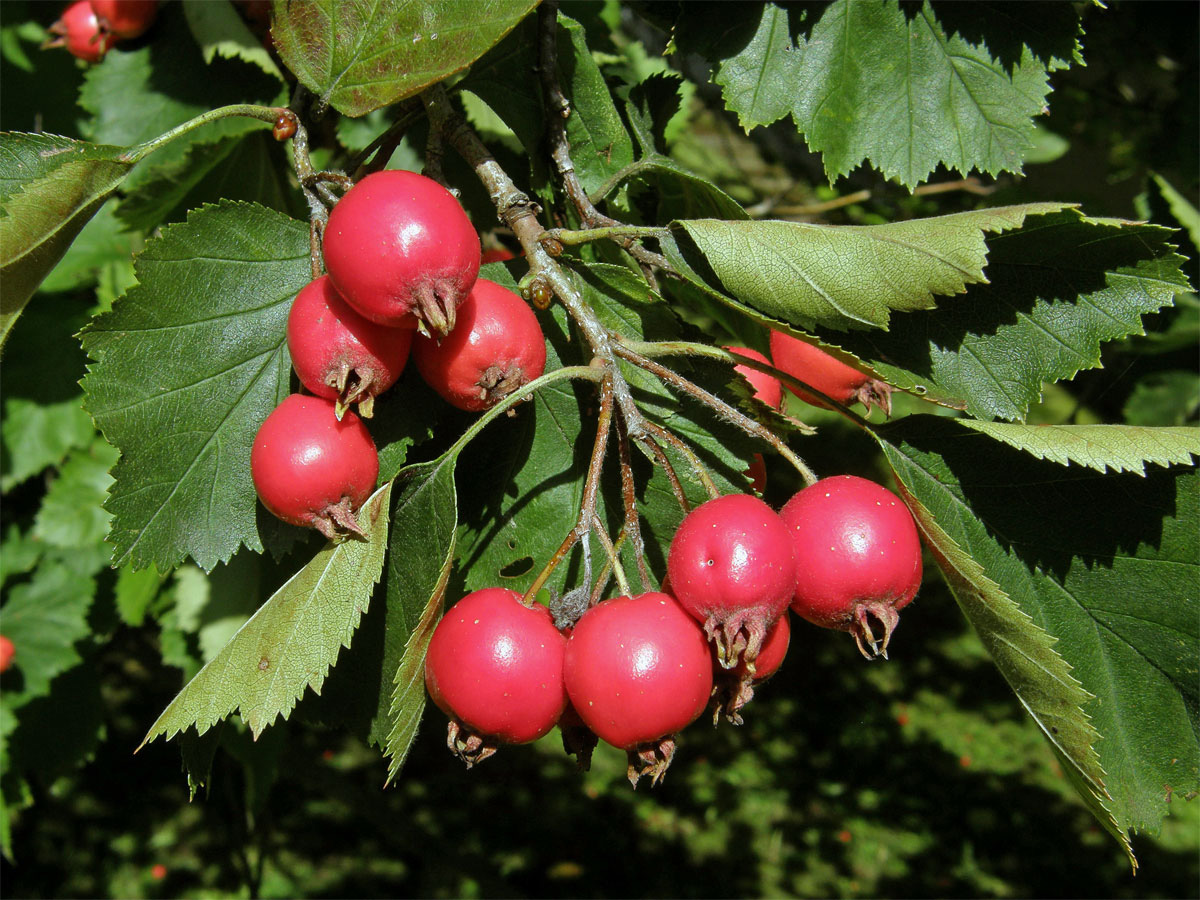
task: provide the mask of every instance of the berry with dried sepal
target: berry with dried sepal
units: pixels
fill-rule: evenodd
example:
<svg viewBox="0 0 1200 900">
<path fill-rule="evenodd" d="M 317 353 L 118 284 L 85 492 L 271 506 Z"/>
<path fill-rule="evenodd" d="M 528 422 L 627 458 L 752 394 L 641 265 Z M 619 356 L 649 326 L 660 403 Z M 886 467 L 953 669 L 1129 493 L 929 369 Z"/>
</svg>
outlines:
<svg viewBox="0 0 1200 900">
<path fill-rule="evenodd" d="M 888 416 L 891 412 L 891 386 L 850 366 L 819 348 L 779 331 L 772 331 L 770 338 L 771 355 L 778 369 L 819 390 L 831 398 L 845 405 L 860 401 L 868 411 L 876 405 Z M 788 390 L 804 401 L 818 407 L 829 408 L 828 404 L 808 392 L 787 385 Z"/>
<path fill-rule="evenodd" d="M 372 414 L 374 398 L 392 386 L 400 376 L 408 359 L 413 333 L 411 329 L 391 328 L 371 321 L 360 315 L 342 299 L 327 276 L 321 276 L 302 288 L 293 301 L 287 323 L 287 341 L 294 369 L 305 388 L 318 396 L 335 401 L 335 411 L 340 419 L 349 406 L 357 403 L 359 415 L 370 418 Z"/>
<path fill-rule="evenodd" d="M 701 628 L 672 596 L 651 591 L 634 597 L 619 597 L 590 608 L 577 622 L 568 641 L 564 661 L 564 677 L 571 704 L 587 727 L 604 741 L 628 753 L 628 777 L 635 788 L 640 777 L 649 776 L 655 785 L 663 778 L 676 750 L 676 734 L 701 715 L 710 697 L 712 685 L 711 654 Z"/>
<path fill-rule="evenodd" d="M 823 479 L 795 494 L 779 512 L 790 531 L 798 564 L 798 577 L 791 607 L 801 617 L 823 627 L 851 632 L 865 658 L 886 657 L 888 645 L 899 620 L 899 611 L 911 602 L 922 581 L 921 545 L 914 519 L 901 499 L 877 483 L 855 476 L 845 475 Z"/>
<path fill-rule="evenodd" d="M 566 638 L 555 628 L 549 610 L 542 606 L 525 607 L 518 592 L 500 588 L 488 588 L 470 593 L 449 609 L 434 630 L 425 660 L 425 684 L 434 703 L 449 716 L 448 747 L 470 767 L 494 754 L 499 744 L 524 744 L 542 737 L 558 723 L 567 703 L 563 674 Z"/>
<path fill-rule="evenodd" d="M 348 534 L 363 535 L 354 514 L 373 490 L 378 474 L 378 456 L 372 438 L 358 416 L 350 410 L 338 421 L 332 400 L 295 394 L 286 398 L 265 420 L 255 437 L 251 453 L 251 473 L 258 496 L 268 510 L 283 521 L 303 527 L 314 527 L 331 540 L 340 540 Z"/>
<path fill-rule="evenodd" d="M 458 323 L 454 331 L 439 340 L 419 335 L 413 346 L 414 363 L 425 381 L 451 405 L 466 411 L 482 411 L 492 406 L 521 386 L 543 374 L 546 362 L 545 339 L 536 316 L 520 296 L 487 279 L 480 278 L 458 311 Z"/>
<path fill-rule="evenodd" d="M 437 334 L 447 334 L 455 328 L 457 310 L 469 293 L 478 275 L 481 253 L 479 238 L 457 199 L 438 182 L 410 171 L 387 170 L 370 174 L 353 186 L 331 210 L 322 243 L 327 272 L 343 298 L 364 317 L 388 326 L 415 327 Z"/>
<path fill-rule="evenodd" d="M 685 517 L 672 541 L 668 556 L 668 572 L 673 593 L 685 610 L 704 624 L 706 634 L 716 644 L 719 661 L 728 669 L 743 661 L 753 664 L 770 627 L 788 607 L 797 583 L 796 560 L 788 528 L 778 514 L 761 499 L 745 495 L 731 494 L 703 503 Z"/>
</svg>

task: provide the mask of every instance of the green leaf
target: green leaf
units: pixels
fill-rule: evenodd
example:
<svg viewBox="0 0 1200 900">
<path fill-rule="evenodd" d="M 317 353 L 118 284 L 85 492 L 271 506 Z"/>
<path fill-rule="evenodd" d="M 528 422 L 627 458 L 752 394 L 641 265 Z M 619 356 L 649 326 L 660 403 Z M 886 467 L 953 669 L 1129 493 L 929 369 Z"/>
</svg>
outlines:
<svg viewBox="0 0 1200 900">
<path fill-rule="evenodd" d="M 74 645 L 90 633 L 87 615 L 94 597 L 96 586 L 89 560 L 74 554 L 66 555 L 55 554 L 46 556 L 29 581 L 13 587 L 3 608 L 3 633 L 12 640 L 16 651 L 15 666 L 19 668 L 22 678 L 19 696 L 21 703 L 49 693 L 51 680 L 80 662 L 81 658 Z M 6 692 L 11 696 L 18 694 L 6 685 Z"/>
<path fill-rule="evenodd" d="M 649 186 L 657 200 L 657 222 L 674 219 L 713 218 L 741 220 L 750 218 L 740 204 L 710 181 L 698 175 L 668 157 L 653 152 L 624 169 L 597 190 L 595 200 L 607 196 L 620 185 L 630 183 L 643 183 Z"/>
<path fill-rule="evenodd" d="M 129 192 L 117 213 L 127 228 L 150 231 L 170 222 L 182 220 L 188 210 L 224 199 L 252 202 L 287 213 L 303 214 L 296 193 L 288 182 L 284 160 L 284 148 L 265 132 L 235 135 L 213 142 L 193 143 L 184 155 L 172 164 L 163 165 Z"/>
<path fill-rule="evenodd" d="M 702 14 L 678 36 L 686 51 L 689 39 L 720 65 L 714 78 L 744 128 L 769 124 L 790 113 L 812 149 L 823 154 L 825 171 L 832 181 L 866 161 L 911 189 L 928 177 L 940 163 L 965 175 L 974 168 L 992 175 L 1005 171 L 1019 172 L 1034 142 L 1034 118 L 1046 111 L 1049 71 L 1078 60 L 1078 12 L 1058 3 L 1032 27 L 999 4 L 948 4 L 916 6 L 886 2 L 836 0 L 819 13 L 811 8 L 763 4 L 756 26 L 741 29 L 727 21 L 708 23 Z M 707 25 L 713 34 L 696 36 Z"/>
<path fill-rule="evenodd" d="M 1170 370 L 1150 373 L 1137 381 L 1125 404 L 1123 416 L 1127 424 L 1147 426 L 1181 425 L 1195 416 L 1200 406 L 1200 381 L 1194 371 L 1184 370 Z"/>
<path fill-rule="evenodd" d="M 1191 202 L 1160 175 L 1154 173 L 1153 180 L 1176 220 L 1184 227 L 1193 246 L 1200 249 L 1200 212 Z"/>
<path fill-rule="evenodd" d="M 86 450 L 76 450 L 66 460 L 45 495 L 34 521 L 34 536 L 49 546 L 63 548 L 86 548 L 101 544 L 108 532 L 111 517 L 102 507 L 112 480 L 110 470 L 116 464 L 119 453 L 98 436 Z"/>
<path fill-rule="evenodd" d="M 133 164 L 123 147 L 93 144 L 52 135 L 0 133 L 0 278 L 4 279 L 0 297 L 0 347 L 4 342 L 18 316 L 43 279 L 57 264 L 82 228 L 119 186 Z"/>
<path fill-rule="evenodd" d="M 1200 680 L 1200 609 L 1195 588 L 1199 574 L 1195 548 L 1200 545 L 1200 476 L 1193 467 L 1155 468 L 1145 474 L 1105 474 L 1037 459 L 942 417 L 917 416 L 877 430 L 881 444 L 910 501 L 926 539 L 965 612 L 1021 700 L 1080 781 L 1091 786 L 1083 798 L 1128 848 L 1127 830 L 1156 828 L 1166 811 L 1165 785 L 1184 792 L 1200 787 Z M 1088 727 L 1094 727 L 1101 740 L 1087 740 Z M 1062 675 L 1064 661 L 1078 686 Z M 1099 770 L 1087 746 L 1099 753 Z"/>
<path fill-rule="evenodd" d="M 963 419 L 960 423 L 1040 459 L 1046 459 L 1063 465 L 1074 463 L 1100 471 L 1135 472 L 1144 476 L 1146 462 L 1162 466 L 1191 463 L 1193 455 L 1200 456 L 1200 427 L 1141 427 L 1122 425 L 1042 425 L 1036 426 Z"/>
<path fill-rule="evenodd" d="M 565 123 L 575 171 L 588 194 L 611 189 L 610 179 L 633 161 L 633 146 L 603 75 L 588 49 L 586 32 L 579 22 L 560 12 L 557 48 L 557 73 L 560 86 L 572 109 Z M 543 165 L 545 131 L 544 114 L 539 92 L 530 90 L 531 74 L 537 66 L 537 25 L 530 19 L 484 57 L 462 83 L 463 88 L 478 96 L 513 130 L 529 155 L 531 166 Z"/>
<path fill-rule="evenodd" d="M 261 552 L 265 535 L 257 523 L 257 501 L 249 470 L 249 454 L 257 428 L 290 391 L 291 365 L 286 349 L 286 319 L 292 298 L 310 279 L 308 226 L 256 205 L 225 203 L 192 211 L 186 223 L 171 226 L 148 244 L 136 263 L 139 284 L 85 330 L 82 343 L 95 362 L 83 382 L 87 407 L 110 442 L 122 451 L 107 509 L 113 514 L 114 565 L 154 566 L 164 572 L 190 554 L 205 570 L 230 557 L 241 544 Z"/>
<path fill-rule="evenodd" d="M 918 312 L 894 319 L 888 333 L 838 335 L 829 341 L 862 360 L 892 384 L 947 405 L 965 408 L 977 418 L 1020 419 L 1039 397 L 1043 383 L 1069 378 L 1082 369 L 1099 367 L 1102 343 L 1143 331 L 1142 316 L 1170 305 L 1189 285 L 1180 268 L 1184 261 L 1167 242 L 1171 231 L 1162 227 L 1115 220 L 1090 219 L 1073 210 L 1030 218 L 1022 229 L 987 238 L 987 285 L 970 285 L 965 296 L 941 305 L 936 312 Z"/>
<path fill-rule="evenodd" d="M 30 535 L 23 533 L 14 522 L 6 531 L 0 545 L 0 588 L 12 577 L 32 571 L 37 565 L 41 557 L 43 546 Z"/>
<path fill-rule="evenodd" d="M 424 662 L 430 638 L 441 615 L 446 587 L 455 553 L 455 533 L 457 526 L 457 494 L 455 484 L 456 448 L 436 460 L 411 466 L 402 471 L 395 481 L 396 500 L 392 518 L 387 580 L 387 602 L 381 707 L 371 733 L 389 758 L 388 779 L 393 779 L 403 765 L 416 734 L 425 705 Z"/>
<path fill-rule="evenodd" d="M 403 0 L 383 0 L 369 5 L 344 3 L 337 0 L 316 0 L 304 3 L 276 2 L 272 33 L 283 62 L 319 100 L 350 116 L 359 116 L 411 96 L 469 66 L 508 33 L 536 4 L 536 0 L 444 0 L 435 5 Z"/>
<path fill-rule="evenodd" d="M 697 263 L 710 267 L 714 280 L 698 282 L 709 289 L 720 289 L 740 307 L 755 316 L 773 318 L 807 330 L 818 326 L 839 329 L 889 326 L 891 310 L 908 311 L 934 308 L 936 295 L 962 294 L 968 284 L 988 281 L 983 271 L 989 255 L 986 234 L 1019 229 L 1028 217 L 1061 210 L 1068 204 L 1036 203 L 868 226 L 836 226 L 780 221 L 747 221 L 691 220 L 675 223 L 704 258 Z M 686 269 L 693 268 L 679 253 L 693 257 L 682 242 L 667 252 Z"/>
<path fill-rule="evenodd" d="M 80 232 L 56 267 L 50 272 L 40 286 L 41 291 L 52 292 L 73 290 L 94 285 L 99 278 L 108 276 L 111 270 L 130 267 L 134 252 L 141 249 L 142 242 L 139 235 L 124 230 L 115 213 L 119 203 L 115 198 L 110 198 Z"/>
<path fill-rule="evenodd" d="M 286 95 L 279 80 L 264 73 L 258 66 L 236 59 L 215 58 L 208 64 L 189 29 L 180 4 L 165 4 L 160 10 L 153 38 L 132 50 L 108 54 L 101 64 L 88 68 L 78 104 L 92 115 L 86 135 L 99 143 L 132 146 L 151 140 L 190 119 L 221 106 L 244 103 L 275 105 Z M 193 143 L 213 143 L 221 138 L 263 128 L 263 122 L 245 117 L 227 117 L 214 120 L 154 150 L 130 177 L 126 187 L 132 189 L 151 176 L 156 167 L 180 163 Z"/>
<path fill-rule="evenodd" d="M 114 588 L 114 602 L 121 621 L 133 628 L 142 624 L 151 605 L 156 598 L 165 580 L 164 576 L 151 566 L 137 571 L 126 565 L 118 570 L 116 584 Z"/>
<path fill-rule="evenodd" d="M 571 115 L 566 121 L 567 136 L 576 173 L 585 191 L 591 194 L 616 173 L 633 161 L 632 141 L 617 110 L 606 82 L 587 45 L 585 32 L 581 24 L 560 12 L 559 19 L 558 65 L 560 86 L 571 105 Z"/>
<path fill-rule="evenodd" d="M 358 514 L 368 538 L 327 545 L 299 572 L 270 597 L 221 650 L 181 691 L 149 729 L 142 746 L 163 734 L 168 739 L 190 727 L 201 735 L 238 709 L 255 738 L 279 717 L 287 718 L 307 687 L 318 693 L 342 647 L 348 647 L 382 571 L 388 532 L 386 512 L 392 486 L 386 485 L 370 497 Z"/>
<path fill-rule="evenodd" d="M 8 397 L 5 402 L 3 423 L 0 427 L 5 451 L 3 474 L 0 478 L 0 490 L 7 491 L 48 467 L 60 465 L 70 451 L 89 446 L 96 432 L 91 419 L 83 409 L 81 396 L 58 403 L 35 403 L 20 397 Z"/>
<path fill-rule="evenodd" d="M 257 66 L 265 73 L 283 82 L 284 77 L 268 50 L 247 26 L 231 2 L 215 2 L 211 0 L 183 0 L 183 10 L 190 30 L 201 49 L 205 63 L 211 64 L 215 56 L 231 59 L 239 59 Z"/>
</svg>

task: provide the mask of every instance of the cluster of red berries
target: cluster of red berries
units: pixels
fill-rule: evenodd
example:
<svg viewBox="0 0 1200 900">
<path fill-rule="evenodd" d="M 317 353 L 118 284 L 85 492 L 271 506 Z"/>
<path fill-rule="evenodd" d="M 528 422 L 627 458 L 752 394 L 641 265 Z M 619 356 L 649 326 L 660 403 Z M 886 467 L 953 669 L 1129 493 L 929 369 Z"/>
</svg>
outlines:
<svg viewBox="0 0 1200 900">
<path fill-rule="evenodd" d="M 295 297 L 288 317 L 287 340 L 294 369 L 304 389 L 313 395 L 290 395 L 265 420 L 254 440 L 250 468 L 259 497 L 268 510 L 288 523 L 316 528 L 328 537 L 361 532 L 353 514 L 373 490 L 378 474 L 377 448 L 361 418 L 373 416 L 374 399 L 397 382 L 411 354 L 423 379 L 453 407 L 482 412 L 545 371 L 545 338 L 533 312 L 520 296 L 478 275 L 481 262 L 480 240 L 456 198 L 436 181 L 415 173 L 391 169 L 366 176 L 347 192 L 330 213 L 322 247 L 327 273 L 306 285 Z"/>
<path fill-rule="evenodd" d="M 663 591 L 602 601 L 560 629 L 547 607 L 523 604 L 519 593 L 497 587 L 476 591 L 456 603 L 437 625 L 427 652 L 425 678 L 430 698 L 449 716 L 448 747 L 470 766 L 494 753 L 499 744 L 532 742 L 558 725 L 566 748 L 585 764 L 598 738 L 628 753 L 630 781 L 649 776 L 657 784 L 674 756 L 676 735 L 712 704 L 715 722 L 722 715 L 736 723 L 754 688 L 780 667 L 791 639 L 787 608 L 816 625 L 851 632 L 865 656 L 884 655 L 900 610 L 913 599 L 921 580 L 921 550 L 915 522 L 900 498 L 873 482 L 850 475 L 823 479 L 795 494 L 778 514 L 759 498 L 727 494 L 689 512 L 671 542 Z"/>
<path fill-rule="evenodd" d="M 59 19 L 47 29 L 54 37 L 46 43 L 47 47 L 63 46 L 74 56 L 91 63 L 99 62 L 115 42 L 139 37 L 152 25 L 157 13 L 158 0 L 74 0 L 63 11 Z"/>
</svg>

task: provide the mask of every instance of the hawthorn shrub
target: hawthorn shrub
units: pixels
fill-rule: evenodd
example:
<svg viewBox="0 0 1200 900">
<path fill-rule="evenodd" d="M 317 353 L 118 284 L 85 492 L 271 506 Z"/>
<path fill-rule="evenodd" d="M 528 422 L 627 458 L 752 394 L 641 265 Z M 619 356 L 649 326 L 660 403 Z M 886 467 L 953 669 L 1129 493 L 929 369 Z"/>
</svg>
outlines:
<svg viewBox="0 0 1200 900">
<path fill-rule="evenodd" d="M 590 870 L 596 894 L 1064 893 L 1059 852 L 1032 837 L 1012 859 L 1007 810 L 1033 809 L 1058 840 L 1137 868 L 1133 833 L 1164 833 L 1143 855 L 1194 891 L 1195 794 L 1200 788 L 1200 546 L 1196 107 L 1195 8 L 1038 3 L 1009 18 L 988 5 L 845 0 L 808 4 L 561 3 L 512 0 L 354 3 L 139 2 L 133 28 L 118 1 L 72 12 L 105 32 L 78 59 L 52 44 L 57 4 L 4 3 L 0 211 L 2 293 L 0 839 L 7 865 L 30 847 L 29 892 L 136 895 L 161 890 L 267 893 L 572 893 Z M 719 560 L 754 556 L 717 526 L 825 534 L 775 515 L 789 497 L 846 474 L 874 483 L 896 517 L 872 554 L 905 537 L 897 588 L 839 587 L 836 633 L 789 615 L 794 573 L 711 572 Z M 536 711 L 473 690 L 447 650 L 428 671 L 425 653 L 448 607 L 491 590 L 514 606 L 489 636 L 454 618 L 482 673 L 502 670 L 517 645 L 554 650 L 514 692 L 555 699 Z M 163 770 L 167 740 L 179 746 L 187 779 L 159 793 L 180 855 L 166 859 L 96 778 L 103 765 L 135 789 Z M 565 824 L 603 816 L 674 848 L 637 883 L 614 880 L 647 843 L 544 855 Z M 236 777 L 234 875 L 213 862 L 223 851 L 182 798 L 225 791 Z M 753 495 L 754 516 L 717 516 L 672 564 L 690 573 L 677 611 L 667 562 L 678 528 L 693 509 Z M 288 431 L 250 464 L 264 421 L 303 404 L 318 435 L 355 431 L 354 457 L 342 471 L 334 444 Z M 411 846 L 430 832 L 459 845 L 445 860 L 497 853 L 514 881 L 446 873 Z M 303 822 L 340 829 L 321 796 L 387 831 L 304 849 Z M 686 654 L 686 679 L 641 706 L 629 700 L 654 655 Z M 114 810 L 107 842 L 51 814 L 70 795 L 85 808 Z M 670 866 L 737 853 L 744 866 L 681 889 Z M 67 840 L 97 865 L 57 874 L 40 854 Z M 314 283 L 323 294 L 298 324 L 288 351 L 292 301 Z M 488 839 L 466 806 L 513 819 Z M 836 524 L 847 554 L 860 545 L 850 514 Z M 662 607 L 677 612 L 670 641 L 652 626 Z M 476 311 L 475 295 L 503 297 L 504 315 Z M 329 847 L 365 868 L 313 863 Z M 995 782 L 941 795 L 981 769 Z M 393 832 L 388 803 L 413 811 Z M 431 778 L 461 793 L 431 800 Z M 645 652 L 627 652 L 626 618 Z M 936 844 L 942 865 L 916 865 Z"/>
</svg>

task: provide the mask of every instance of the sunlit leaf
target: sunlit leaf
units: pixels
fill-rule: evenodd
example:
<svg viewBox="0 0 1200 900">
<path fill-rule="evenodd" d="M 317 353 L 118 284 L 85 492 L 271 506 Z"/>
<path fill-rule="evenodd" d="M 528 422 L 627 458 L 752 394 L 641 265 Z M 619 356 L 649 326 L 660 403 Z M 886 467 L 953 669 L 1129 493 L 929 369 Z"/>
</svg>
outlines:
<svg viewBox="0 0 1200 900">
<path fill-rule="evenodd" d="M 302 569 L 270 597 L 209 663 L 186 685 L 150 728 L 142 745 L 163 734 L 167 739 L 191 727 L 200 735 L 237 710 L 256 737 L 279 717 L 286 719 L 307 688 L 317 693 L 343 647 L 348 647 L 382 571 L 388 536 L 387 510 L 391 487 L 386 484 L 366 502 L 357 515 L 368 539 L 350 539 L 326 546 Z"/>
</svg>

